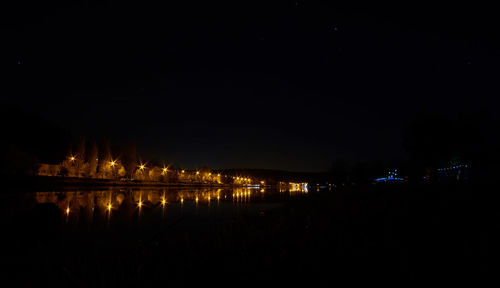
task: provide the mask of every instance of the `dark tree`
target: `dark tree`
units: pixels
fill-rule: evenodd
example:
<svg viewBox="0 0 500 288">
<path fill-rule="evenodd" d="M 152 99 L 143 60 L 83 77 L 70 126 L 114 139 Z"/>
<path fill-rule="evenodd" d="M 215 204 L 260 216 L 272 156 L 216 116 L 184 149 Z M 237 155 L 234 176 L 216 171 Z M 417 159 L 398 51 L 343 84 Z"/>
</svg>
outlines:
<svg viewBox="0 0 500 288">
<path fill-rule="evenodd" d="M 133 178 L 135 171 L 137 167 L 137 157 L 136 146 L 135 142 L 130 142 L 124 146 L 123 149 L 121 159 L 122 165 L 123 165 L 126 172 L 127 177 L 131 179 Z"/>
</svg>

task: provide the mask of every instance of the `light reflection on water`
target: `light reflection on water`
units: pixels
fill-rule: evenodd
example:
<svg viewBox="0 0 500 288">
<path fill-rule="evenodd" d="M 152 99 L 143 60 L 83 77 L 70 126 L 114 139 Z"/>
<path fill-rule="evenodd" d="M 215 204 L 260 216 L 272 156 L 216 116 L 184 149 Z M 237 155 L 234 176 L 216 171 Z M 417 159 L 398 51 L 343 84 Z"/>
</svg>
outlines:
<svg viewBox="0 0 500 288">
<path fill-rule="evenodd" d="M 128 188 L 112 188 L 100 190 L 77 190 L 50 192 L 38 192 L 25 194 L 27 198 L 33 200 L 35 205 L 51 203 L 61 210 L 67 222 L 78 222 L 83 219 L 92 222 L 95 217 L 105 218 L 109 224 L 116 214 L 134 214 L 139 220 L 147 209 L 148 213 L 159 212 L 164 218 L 167 210 L 172 209 L 180 213 L 189 212 L 196 212 L 203 207 L 216 209 L 222 206 L 230 210 L 245 206 L 251 206 L 257 203 L 285 201 L 284 197 L 294 197 L 308 194 L 307 189 L 281 189 L 277 190 L 260 188 L 258 189 L 241 187 L 232 189 L 212 188 L 194 188 L 189 189 L 175 188 L 150 188 L 146 189 Z"/>
</svg>

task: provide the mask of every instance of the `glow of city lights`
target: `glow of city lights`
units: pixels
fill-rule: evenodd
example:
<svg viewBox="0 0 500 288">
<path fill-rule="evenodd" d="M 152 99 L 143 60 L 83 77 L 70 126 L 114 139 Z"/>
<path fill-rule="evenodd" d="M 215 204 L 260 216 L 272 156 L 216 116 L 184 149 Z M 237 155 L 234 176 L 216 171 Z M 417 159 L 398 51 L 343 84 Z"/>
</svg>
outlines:
<svg viewBox="0 0 500 288">
<path fill-rule="evenodd" d="M 199 175 L 201 173 L 198 171 L 196 171 L 196 175 Z"/>
<path fill-rule="evenodd" d="M 185 173 L 185 170 L 182 170 L 181 173 Z"/>
<path fill-rule="evenodd" d="M 208 176 L 211 176 L 211 173 L 208 173 Z"/>
<path fill-rule="evenodd" d="M 216 175 L 219 177 L 222 175 L 218 174 Z"/>
</svg>

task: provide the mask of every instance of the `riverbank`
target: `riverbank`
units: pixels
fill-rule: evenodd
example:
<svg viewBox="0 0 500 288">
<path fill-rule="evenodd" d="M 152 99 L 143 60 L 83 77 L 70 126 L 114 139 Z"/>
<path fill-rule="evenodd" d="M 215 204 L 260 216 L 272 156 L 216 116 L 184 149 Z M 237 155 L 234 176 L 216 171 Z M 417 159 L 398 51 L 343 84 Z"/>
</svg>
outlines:
<svg viewBox="0 0 500 288">
<path fill-rule="evenodd" d="M 1 180 L 5 188 L 1 190 L 4 193 L 20 191 L 30 192 L 31 191 L 42 191 L 57 190 L 76 187 L 81 188 L 90 187 L 88 188 L 109 187 L 150 187 L 193 188 L 199 188 L 203 187 L 210 188 L 222 188 L 247 187 L 241 184 L 220 184 L 193 182 L 189 183 L 185 182 L 164 182 L 152 181 L 130 180 L 125 181 L 120 180 L 85 178 L 60 177 L 44 176 L 26 176 L 24 177 L 2 177 Z"/>
</svg>

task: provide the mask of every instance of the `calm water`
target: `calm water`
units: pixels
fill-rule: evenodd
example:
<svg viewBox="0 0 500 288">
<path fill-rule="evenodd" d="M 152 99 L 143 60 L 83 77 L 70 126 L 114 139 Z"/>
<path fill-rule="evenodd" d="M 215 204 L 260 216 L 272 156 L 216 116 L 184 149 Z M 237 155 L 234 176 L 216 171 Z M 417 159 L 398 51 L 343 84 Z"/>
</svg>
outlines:
<svg viewBox="0 0 500 288">
<path fill-rule="evenodd" d="M 44 218 L 46 222 L 57 222 L 66 228 L 71 227 L 75 229 L 90 231 L 98 229 L 127 226 L 143 226 L 152 230 L 162 229 L 164 225 L 171 225 L 174 221 L 178 227 L 187 226 L 193 228 L 193 226 L 203 226 L 205 221 L 228 221 L 232 218 L 242 215 L 263 215 L 268 211 L 278 209 L 285 202 L 294 198 L 307 197 L 308 193 L 307 189 L 289 189 L 285 190 L 258 188 L 125 188 L 110 187 L 103 189 L 75 189 L 62 191 L 36 192 L 20 194 L 1 194 L 3 219 L 9 222 L 17 218 L 23 218 L 27 221 L 37 221 Z M 158 221 L 160 226 L 152 228 Z"/>
<path fill-rule="evenodd" d="M 222 189 L 215 188 L 179 189 L 150 188 L 146 189 L 128 188 L 109 188 L 96 190 L 82 189 L 62 191 L 8 194 L 2 194 L 2 226 L 6 235 L 4 247 L 8 247 L 5 261 L 10 263 L 8 275 L 28 286 L 86 286 L 129 287 L 161 282 L 164 277 L 168 277 L 170 282 L 184 285 L 202 280 L 192 277 L 192 273 L 206 277 L 225 271 L 233 271 L 225 279 L 238 279 L 248 277 L 236 271 L 260 271 L 262 264 L 270 269 L 282 258 L 283 250 L 281 241 L 271 239 L 289 229 L 281 224 L 280 216 L 287 201 L 298 200 L 311 196 L 307 190 L 250 189 L 244 188 Z"/>
</svg>

